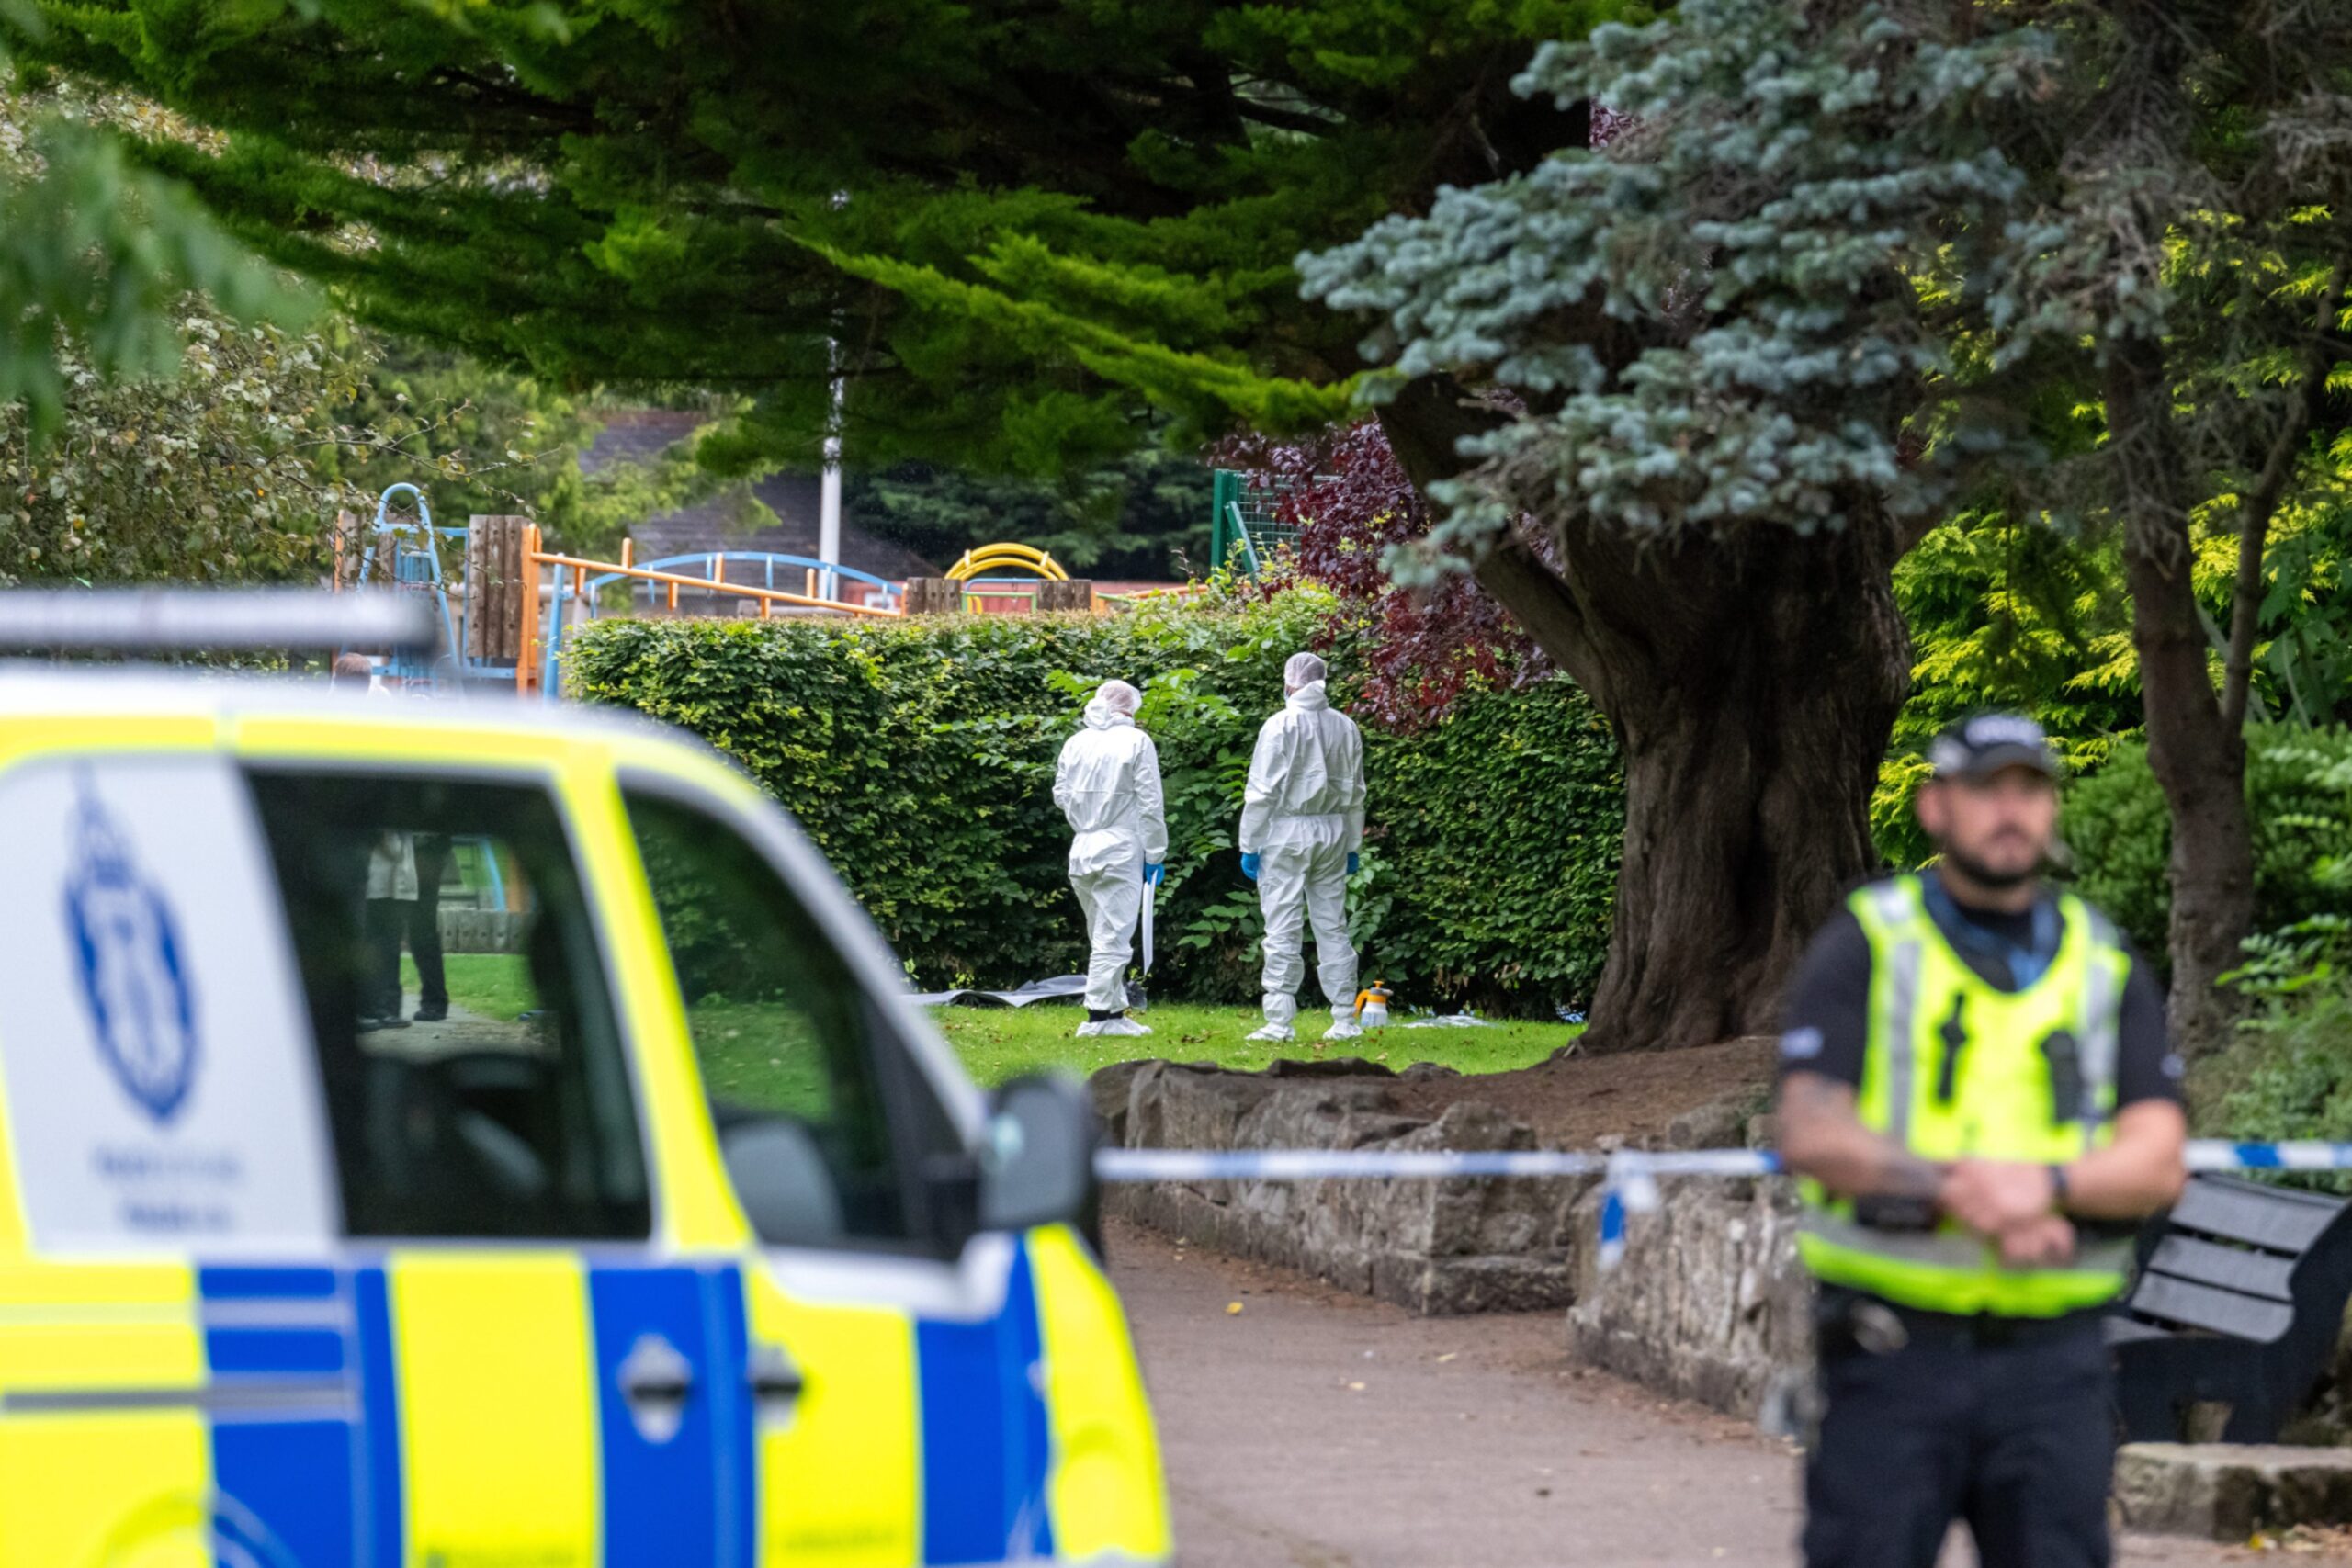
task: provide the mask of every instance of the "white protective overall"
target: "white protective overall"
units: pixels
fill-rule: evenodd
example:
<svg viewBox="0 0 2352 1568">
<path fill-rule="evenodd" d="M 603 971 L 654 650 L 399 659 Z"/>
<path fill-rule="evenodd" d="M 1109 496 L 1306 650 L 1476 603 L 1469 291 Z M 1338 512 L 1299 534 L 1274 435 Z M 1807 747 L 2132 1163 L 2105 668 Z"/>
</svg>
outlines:
<svg viewBox="0 0 2352 1568">
<path fill-rule="evenodd" d="M 1311 924 L 1317 954 L 1317 977 L 1331 1011 L 1334 1035 L 1360 1033 L 1352 1019 L 1358 960 L 1348 935 L 1345 903 L 1348 859 L 1362 846 L 1366 802 L 1363 743 L 1356 725 L 1327 702 L 1324 662 L 1311 653 L 1294 656 L 1285 669 L 1286 705 L 1262 726 L 1250 770 L 1238 837 L 1240 851 L 1259 855 L 1258 885 L 1264 924 L 1263 1005 L 1266 1038 L 1291 1039 L 1296 991 L 1304 976 L 1302 927 Z"/>
<path fill-rule="evenodd" d="M 1133 722 L 1140 696 L 1133 687 L 1116 681 L 1103 683 L 1084 711 L 1085 728 L 1067 741 L 1058 757 L 1053 796 L 1075 833 L 1068 862 L 1070 882 L 1087 922 L 1091 952 L 1084 998 L 1095 1017 L 1125 1011 L 1125 979 L 1145 891 L 1144 867 L 1165 861 L 1168 840 L 1156 747 Z"/>
</svg>

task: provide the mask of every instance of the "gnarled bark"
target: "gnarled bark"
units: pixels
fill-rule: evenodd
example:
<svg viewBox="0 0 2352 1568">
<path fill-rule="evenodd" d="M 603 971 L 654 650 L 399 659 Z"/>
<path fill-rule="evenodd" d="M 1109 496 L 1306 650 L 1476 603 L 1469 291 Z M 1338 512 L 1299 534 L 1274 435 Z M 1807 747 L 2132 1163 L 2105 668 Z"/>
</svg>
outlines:
<svg viewBox="0 0 2352 1568">
<path fill-rule="evenodd" d="M 2171 423 L 2171 384 L 2162 346 L 2145 338 L 2128 340 L 2114 351 L 2105 382 L 2110 440 L 2126 488 L 2125 572 L 2132 597 L 2150 762 L 2171 814 L 2169 954 L 2173 972 L 2168 1010 L 2175 1037 L 2192 1052 L 2224 1041 L 2235 1009 L 2215 981 L 2240 962 L 2254 911 L 2253 855 L 2245 787 L 2245 742 L 2239 727 L 2228 721 L 2209 673 L 2209 649 L 2190 580 L 2188 479 Z"/>
<path fill-rule="evenodd" d="M 1690 1044 L 1775 1029 L 1781 988 L 1804 945 L 1844 893 L 1880 864 L 1869 829 L 1868 803 L 1909 677 L 1908 640 L 1892 598 L 1890 542 L 1879 529 L 1809 536 L 1767 525 L 1626 561 L 1587 544 L 1569 548 L 1563 564 L 1567 581 L 1607 576 L 1613 614 L 1589 635 L 1592 658 L 1603 666 L 1627 773 L 1627 829 L 1609 959 L 1593 1007 L 1592 1048 Z"/>
<path fill-rule="evenodd" d="M 1763 525 L 1724 536 L 1644 547 L 1623 536 L 1586 530 L 1556 538 L 1556 570 L 1521 540 L 1504 540 L 1481 562 L 1477 576 L 1613 722 L 1625 755 L 1627 820 L 1613 930 L 1587 1040 L 1592 1049 L 1689 1045 L 1774 1028 L 1781 987 L 1803 946 L 1845 891 L 1880 864 L 1869 830 L 1868 800 L 1909 679 L 1908 640 L 1893 600 L 1891 572 L 1911 536 L 1886 525 L 1811 536 Z M 1485 418 L 1447 382 L 1417 382 L 1382 414 L 1395 449 L 1418 484 L 1450 471 L 1454 439 Z"/>
</svg>

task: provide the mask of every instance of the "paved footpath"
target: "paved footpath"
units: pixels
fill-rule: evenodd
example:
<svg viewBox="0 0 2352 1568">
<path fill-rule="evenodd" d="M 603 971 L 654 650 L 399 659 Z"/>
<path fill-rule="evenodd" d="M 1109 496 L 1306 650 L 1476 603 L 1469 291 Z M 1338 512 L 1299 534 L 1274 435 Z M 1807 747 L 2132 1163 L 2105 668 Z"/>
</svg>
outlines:
<svg viewBox="0 0 2352 1568">
<path fill-rule="evenodd" d="M 1798 1523 L 1796 1454 L 1746 1425 L 1571 1365 L 1555 1314 L 1428 1320 L 1389 1306 L 1122 1226 L 1108 1237 L 1114 1275 L 1125 1300 L 1161 1427 L 1182 1568 L 1790 1568 Z M 2120 1568 L 2195 1568 L 2255 1561 L 2253 1553 L 2192 1542 L 2135 1538 L 2120 1553 Z M 1946 1568 L 1965 1568 L 1973 1556 L 1956 1545 Z"/>
</svg>

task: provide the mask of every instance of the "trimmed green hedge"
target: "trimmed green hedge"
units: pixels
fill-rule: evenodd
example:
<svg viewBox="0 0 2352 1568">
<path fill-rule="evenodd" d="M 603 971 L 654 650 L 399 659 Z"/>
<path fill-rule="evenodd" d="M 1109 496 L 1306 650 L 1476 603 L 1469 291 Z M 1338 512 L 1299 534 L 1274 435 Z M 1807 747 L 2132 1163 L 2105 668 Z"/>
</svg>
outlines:
<svg viewBox="0 0 2352 1568">
<path fill-rule="evenodd" d="M 1280 704 L 1282 660 L 1311 639 L 1325 606 L 1303 591 L 1250 606 L 1168 607 L 1114 617 L 946 617 L 853 626 L 755 620 L 604 621 L 583 631 L 567 651 L 568 683 L 576 696 L 631 706 L 695 731 L 738 760 L 787 807 L 851 886 L 923 986 L 1007 985 L 1083 967 L 1084 939 L 1064 872 L 1069 832 L 1049 797 L 1054 760 L 1096 682 L 1116 675 L 1144 689 L 1141 722 L 1159 746 L 1172 841 L 1159 911 L 1155 993 L 1227 1001 L 1257 994 L 1256 897 L 1233 852 L 1243 777 L 1258 726 Z M 1528 1012 L 1588 999 L 1605 952 L 1623 818 L 1621 769 L 1606 725 L 1571 684 L 1555 679 L 1523 694 L 1473 693 L 1442 722 L 1408 738 L 1366 730 L 1372 802 L 1366 854 L 1351 905 L 1367 976 L 1383 975 L 1412 1006 L 1444 1001 Z M 1346 648 L 1332 650 L 1335 694 L 1345 700 L 1352 663 Z"/>
</svg>

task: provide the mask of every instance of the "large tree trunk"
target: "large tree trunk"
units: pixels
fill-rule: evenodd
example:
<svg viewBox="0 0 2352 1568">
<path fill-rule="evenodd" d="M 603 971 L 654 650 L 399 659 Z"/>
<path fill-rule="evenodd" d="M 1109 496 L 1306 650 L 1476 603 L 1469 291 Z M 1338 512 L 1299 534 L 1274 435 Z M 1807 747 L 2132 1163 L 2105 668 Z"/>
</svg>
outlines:
<svg viewBox="0 0 2352 1568">
<path fill-rule="evenodd" d="M 2173 971 L 2169 1012 L 2175 1037 L 2192 1053 L 2224 1043 L 2236 1009 L 2214 981 L 2240 962 L 2254 910 L 2253 856 L 2245 796 L 2244 735 L 2226 720 L 2209 671 L 2209 643 L 2199 617 L 2191 582 L 2187 478 L 2170 419 L 2171 389 L 2161 346 L 2142 338 L 2120 344 L 2112 356 L 2106 387 L 2111 446 L 2124 479 L 2128 501 L 2125 558 L 2151 765 L 2170 808 L 2171 825 L 2169 953 Z"/>
<path fill-rule="evenodd" d="M 1591 691 L 1619 733 L 1626 765 L 1627 824 L 1609 956 L 1593 1008 L 1589 1049 L 1693 1044 L 1775 1029 L 1781 987 L 1806 942 L 1845 893 L 1880 864 L 1867 820 L 1870 795 L 1908 682 L 1908 643 L 1890 592 L 1894 547 L 1880 530 L 1807 537 L 1770 526 L 1634 557 L 1626 548 L 1586 540 L 1566 550 L 1564 581 L 1599 614 L 1588 616 L 1587 661 L 1599 668 Z"/>
<path fill-rule="evenodd" d="M 1781 988 L 1804 943 L 1845 892 L 1880 865 L 1868 826 L 1868 800 L 1909 679 L 1908 641 L 1892 597 L 1891 570 L 1910 539 L 1887 526 L 1802 537 L 1794 530 L 1758 525 L 1729 537 L 1642 548 L 1623 537 L 1586 534 L 1558 539 L 1556 570 L 1521 539 L 1497 547 L 1477 575 L 1614 723 L 1625 755 L 1628 819 L 1611 946 L 1586 1039 L 1590 1049 L 1687 1046 L 1775 1028 Z M 1419 389 L 1383 412 L 1393 445 L 1418 483 L 1437 475 L 1465 417 L 1458 394 L 1442 386 Z"/>
</svg>

